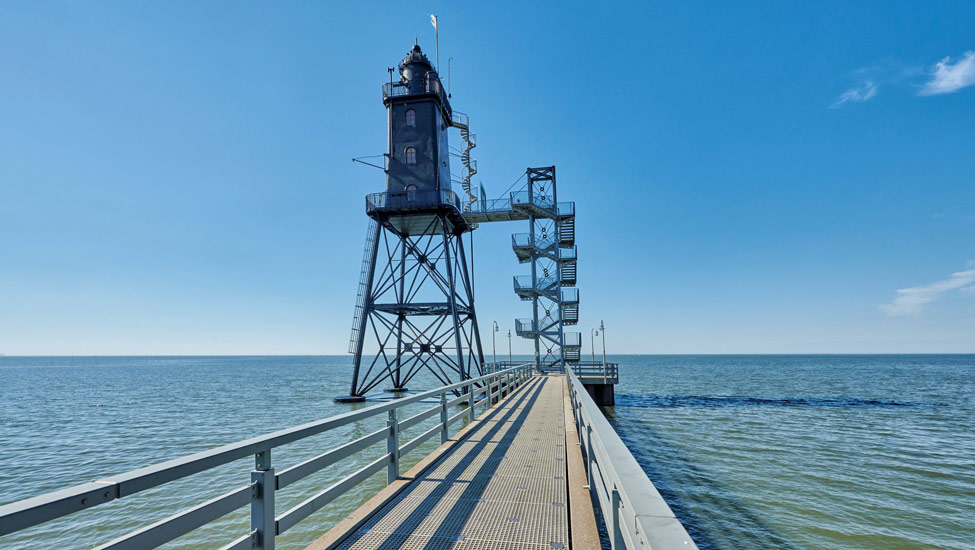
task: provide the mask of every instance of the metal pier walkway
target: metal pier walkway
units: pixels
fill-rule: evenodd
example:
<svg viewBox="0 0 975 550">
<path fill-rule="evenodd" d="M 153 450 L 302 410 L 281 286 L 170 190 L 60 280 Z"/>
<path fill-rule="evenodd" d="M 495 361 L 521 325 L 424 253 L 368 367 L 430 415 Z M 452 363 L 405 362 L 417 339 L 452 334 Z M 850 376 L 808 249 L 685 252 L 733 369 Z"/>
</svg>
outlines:
<svg viewBox="0 0 975 550">
<path fill-rule="evenodd" d="M 436 462 L 336 547 L 342 549 L 496 549 L 500 548 L 537 549 L 569 548 L 569 535 L 564 398 L 565 376 L 537 377 L 482 420 Z M 323 544 L 310 549 L 326 548 Z"/>
</svg>

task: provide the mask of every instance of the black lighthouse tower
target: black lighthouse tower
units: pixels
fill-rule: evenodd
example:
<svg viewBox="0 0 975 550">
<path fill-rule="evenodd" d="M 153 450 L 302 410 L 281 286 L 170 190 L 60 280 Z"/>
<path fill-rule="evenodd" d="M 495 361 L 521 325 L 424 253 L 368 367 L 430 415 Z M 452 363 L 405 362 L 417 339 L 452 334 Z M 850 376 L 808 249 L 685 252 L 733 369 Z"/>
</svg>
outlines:
<svg viewBox="0 0 975 550">
<path fill-rule="evenodd" d="M 445 385 L 480 375 L 483 357 L 474 305 L 474 298 L 462 236 L 474 228 L 463 216 L 463 204 L 451 187 L 448 139 L 448 127 L 457 126 L 466 131 L 466 119 L 456 118 L 436 70 L 417 44 L 399 64 L 400 80 L 383 85 L 383 101 L 388 113 L 388 143 L 385 192 L 366 196 L 366 213 L 370 216 L 349 351 L 355 356 L 350 396 L 337 399 L 354 401 L 363 399 L 365 394 L 383 384 L 388 391 L 405 391 L 410 380 L 425 369 Z"/>
</svg>

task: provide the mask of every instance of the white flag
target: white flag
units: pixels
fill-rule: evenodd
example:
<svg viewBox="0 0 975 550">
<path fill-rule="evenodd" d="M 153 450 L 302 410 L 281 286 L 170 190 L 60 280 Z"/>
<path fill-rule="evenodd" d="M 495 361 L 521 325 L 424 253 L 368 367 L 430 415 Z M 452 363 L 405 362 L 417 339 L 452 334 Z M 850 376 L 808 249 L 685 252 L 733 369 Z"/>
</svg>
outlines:
<svg viewBox="0 0 975 550">
<path fill-rule="evenodd" d="M 431 20 L 431 23 L 434 28 L 437 29 L 437 18 L 435 15 L 431 14 L 430 16 Z"/>
</svg>

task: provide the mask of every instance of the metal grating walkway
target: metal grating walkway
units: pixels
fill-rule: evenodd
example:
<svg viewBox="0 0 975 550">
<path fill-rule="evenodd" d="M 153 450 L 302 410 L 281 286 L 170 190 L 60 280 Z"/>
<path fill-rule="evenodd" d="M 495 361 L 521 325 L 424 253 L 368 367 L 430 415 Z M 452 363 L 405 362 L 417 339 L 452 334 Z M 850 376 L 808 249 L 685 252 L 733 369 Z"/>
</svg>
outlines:
<svg viewBox="0 0 975 550">
<path fill-rule="evenodd" d="M 563 396 L 564 386 L 562 375 L 537 377 L 491 412 L 456 445 L 393 500 L 381 508 L 356 531 L 339 545 L 339 549 L 547 549 L 569 548 L 569 541 Z"/>
</svg>

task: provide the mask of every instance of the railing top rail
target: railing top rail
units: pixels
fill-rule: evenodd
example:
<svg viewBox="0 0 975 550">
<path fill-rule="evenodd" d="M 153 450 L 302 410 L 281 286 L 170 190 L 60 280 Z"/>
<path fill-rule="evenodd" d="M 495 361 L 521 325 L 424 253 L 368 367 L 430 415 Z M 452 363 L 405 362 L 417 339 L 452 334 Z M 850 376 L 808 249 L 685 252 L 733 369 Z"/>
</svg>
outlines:
<svg viewBox="0 0 975 550">
<path fill-rule="evenodd" d="M 514 372 L 531 363 L 523 361 L 516 366 L 420 393 L 262 435 L 108 477 L 6 504 L 0 506 L 0 536 L 12 532 L 138 492 L 287 444 L 339 427 L 455 390 Z"/>
</svg>

